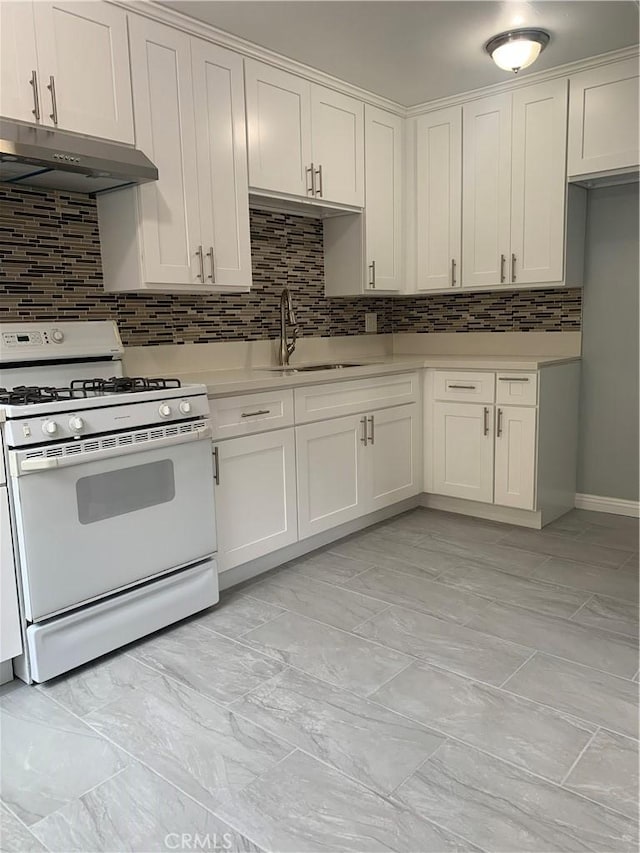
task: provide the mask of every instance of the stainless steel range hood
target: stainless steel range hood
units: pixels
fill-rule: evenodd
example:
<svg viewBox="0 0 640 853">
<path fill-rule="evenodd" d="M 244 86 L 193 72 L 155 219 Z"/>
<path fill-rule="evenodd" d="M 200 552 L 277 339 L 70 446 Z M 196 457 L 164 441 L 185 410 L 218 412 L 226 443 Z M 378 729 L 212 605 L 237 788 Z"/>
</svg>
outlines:
<svg viewBox="0 0 640 853">
<path fill-rule="evenodd" d="M 158 180 L 158 171 L 154 164 L 139 150 L 124 144 L 0 118 L 0 180 L 18 186 L 27 185 L 50 189 L 60 189 L 92 195 L 125 186 Z"/>
</svg>

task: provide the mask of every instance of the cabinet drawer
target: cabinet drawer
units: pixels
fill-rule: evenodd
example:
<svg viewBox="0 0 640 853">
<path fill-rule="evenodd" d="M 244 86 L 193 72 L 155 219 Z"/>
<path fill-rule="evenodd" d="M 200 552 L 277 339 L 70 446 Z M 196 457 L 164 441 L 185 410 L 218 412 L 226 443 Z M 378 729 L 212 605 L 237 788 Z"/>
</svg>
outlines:
<svg viewBox="0 0 640 853">
<path fill-rule="evenodd" d="M 495 392 L 495 374 L 486 372 L 436 371 L 434 381 L 434 391 L 436 399 L 462 402 L 493 403 Z"/>
<path fill-rule="evenodd" d="M 210 399 L 210 403 L 213 438 L 217 440 L 256 433 L 293 425 L 293 394 L 291 389 L 277 390 L 223 398 Z"/>
<path fill-rule="evenodd" d="M 497 374 L 496 400 L 497 404 L 504 404 L 527 405 L 535 406 L 537 403 L 537 374 L 520 372 L 516 373 L 508 373 L 502 372 Z"/>
<path fill-rule="evenodd" d="M 419 396 L 418 374 L 409 373 L 348 381 L 300 388 L 294 390 L 295 408 L 295 418 L 297 424 L 328 419 L 417 401 Z"/>
</svg>

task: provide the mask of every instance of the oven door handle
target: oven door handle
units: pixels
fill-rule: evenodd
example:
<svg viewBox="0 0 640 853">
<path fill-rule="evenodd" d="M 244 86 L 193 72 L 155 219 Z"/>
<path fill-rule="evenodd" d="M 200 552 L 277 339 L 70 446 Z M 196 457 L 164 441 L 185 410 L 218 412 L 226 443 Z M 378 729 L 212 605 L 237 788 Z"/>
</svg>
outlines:
<svg viewBox="0 0 640 853">
<path fill-rule="evenodd" d="M 110 458 L 126 456 L 131 454 L 143 452 L 147 450 L 162 449 L 204 439 L 211 439 L 212 433 L 211 426 L 207 426 L 190 433 L 126 445 L 106 448 L 102 450 L 91 451 L 58 457 L 47 457 L 27 459 L 20 459 L 11 453 L 9 458 L 11 474 L 16 476 L 94 462 Z"/>
</svg>

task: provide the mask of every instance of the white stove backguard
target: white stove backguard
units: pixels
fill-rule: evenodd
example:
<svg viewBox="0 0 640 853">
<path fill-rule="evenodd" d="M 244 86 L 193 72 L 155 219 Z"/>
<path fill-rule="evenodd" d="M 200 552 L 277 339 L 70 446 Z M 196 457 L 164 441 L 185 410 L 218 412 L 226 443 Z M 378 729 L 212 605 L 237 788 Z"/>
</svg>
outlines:
<svg viewBox="0 0 640 853">
<path fill-rule="evenodd" d="M 97 361 L 78 363 L 13 364 L 9 366 L 0 366 L 0 387 L 11 389 L 15 387 L 35 385 L 40 386 L 63 387 L 69 385 L 71 381 L 81 379 L 87 380 L 95 378 L 107 379 L 115 376 L 120 378 L 123 374 L 122 361 L 118 359 L 110 359 Z"/>
</svg>

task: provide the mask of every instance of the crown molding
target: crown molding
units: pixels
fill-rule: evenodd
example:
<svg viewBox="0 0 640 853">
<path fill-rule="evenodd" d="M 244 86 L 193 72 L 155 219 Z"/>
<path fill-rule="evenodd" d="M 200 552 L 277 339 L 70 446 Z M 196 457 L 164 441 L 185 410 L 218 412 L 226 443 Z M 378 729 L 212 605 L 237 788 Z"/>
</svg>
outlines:
<svg viewBox="0 0 640 853">
<path fill-rule="evenodd" d="M 529 74 L 524 77 L 514 77 L 504 82 L 481 88 L 471 90 L 409 107 L 405 110 L 405 116 L 409 118 L 416 117 L 429 112 L 463 104 L 474 100 L 504 93 L 558 78 L 567 77 L 580 72 L 600 67 L 615 62 L 627 59 L 638 59 L 640 45 L 633 46 L 605 53 L 555 67 L 539 72 Z"/>
<path fill-rule="evenodd" d="M 244 57 L 266 63 L 312 82 L 388 111 L 404 118 L 406 114 L 406 107 L 386 98 L 265 48 L 254 43 L 199 21 L 184 14 L 160 5 L 152 0 L 109 0 L 112 4 L 123 8 L 128 11 L 171 26 L 188 34 L 211 42 L 240 54 Z"/>
</svg>

